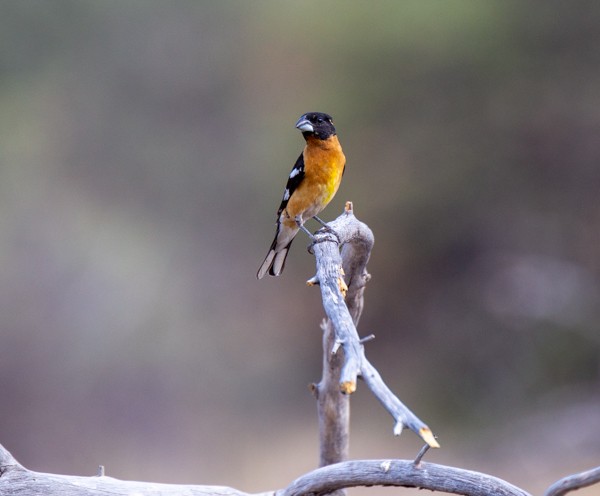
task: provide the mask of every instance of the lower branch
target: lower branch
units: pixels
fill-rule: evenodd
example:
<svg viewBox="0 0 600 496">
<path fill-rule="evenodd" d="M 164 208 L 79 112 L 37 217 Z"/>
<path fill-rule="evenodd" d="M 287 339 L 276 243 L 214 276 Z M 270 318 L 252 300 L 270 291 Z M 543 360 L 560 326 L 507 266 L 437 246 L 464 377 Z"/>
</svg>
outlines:
<svg viewBox="0 0 600 496">
<path fill-rule="evenodd" d="M 415 465 L 413 461 L 401 460 L 355 460 L 336 464 L 320 468 L 300 477 L 284 490 L 277 491 L 275 496 L 297 496 L 311 494 L 324 494 L 338 489 L 362 486 L 394 486 L 409 487 L 473 496 L 531 496 L 527 492 L 498 478 L 477 472 L 430 463 L 422 463 Z"/>
<path fill-rule="evenodd" d="M 130 496 L 135 493 L 151 496 L 178 496 L 184 494 L 192 496 L 294 496 L 329 493 L 345 488 L 364 486 L 396 486 L 417 488 L 469 496 L 487 496 L 491 494 L 502 496 L 531 496 L 527 492 L 493 476 L 477 472 L 430 463 L 401 460 L 360 460 L 343 462 L 320 468 L 301 476 L 284 489 L 253 494 L 222 486 L 163 484 L 149 482 L 123 481 L 102 475 L 89 477 L 50 474 L 30 471 L 17 462 L 4 447 L 0 444 L 0 494 L 4 496 L 83 496 Z M 560 480 L 546 492 L 546 496 L 560 496 L 571 490 L 587 486 L 599 481 L 600 467 Z"/>
<path fill-rule="evenodd" d="M 130 496 L 134 495 L 159 496 L 179 496 L 183 494 L 191 496 L 250 496 L 249 494 L 235 489 L 223 486 L 186 485 L 131 481 L 124 481 L 102 475 L 98 476 L 75 476 L 44 473 L 30 471 L 17 462 L 7 450 L 0 444 L 0 495 L 7 496 L 36 496 L 40 495 L 49 496 Z M 273 491 L 257 494 L 252 496 L 273 496 Z"/>
<path fill-rule="evenodd" d="M 561 479 L 549 487 L 544 496 L 562 496 L 571 491 L 582 488 L 587 487 L 600 482 L 600 467 L 596 467 L 596 468 L 576 474 L 565 477 Z"/>
</svg>

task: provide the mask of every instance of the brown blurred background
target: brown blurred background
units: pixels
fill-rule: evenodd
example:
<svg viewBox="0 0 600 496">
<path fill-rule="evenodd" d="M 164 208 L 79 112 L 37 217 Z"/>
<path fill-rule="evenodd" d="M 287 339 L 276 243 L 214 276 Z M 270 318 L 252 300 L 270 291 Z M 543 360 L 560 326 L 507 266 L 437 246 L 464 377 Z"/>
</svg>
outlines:
<svg viewBox="0 0 600 496">
<path fill-rule="evenodd" d="M 113 477 L 169 482 L 223 484 L 252 492 L 280 487 L 317 464 L 316 406 L 305 385 L 320 378 L 322 310 L 318 290 L 303 286 L 315 269 L 302 235 L 295 243 L 282 278 L 257 281 L 254 275 L 273 237 L 275 216 L 287 175 L 304 144 L 293 123 L 304 112 L 315 110 L 332 113 L 349 162 L 342 188 L 322 217 L 333 220 L 352 199 L 356 213 L 376 234 L 361 334 L 376 333 L 366 352 L 390 386 L 437 433 L 443 449 L 428 453 L 427 460 L 487 471 L 537 493 L 561 476 L 600 464 L 600 4 L 592 1 L 340 1 L 161 1 L 13 0 L 0 5 L 0 442 L 30 469 L 91 475 L 101 463 Z M 352 457 L 414 457 L 422 443 L 411 431 L 393 439 L 393 421 L 362 385 L 353 400 Z"/>
</svg>

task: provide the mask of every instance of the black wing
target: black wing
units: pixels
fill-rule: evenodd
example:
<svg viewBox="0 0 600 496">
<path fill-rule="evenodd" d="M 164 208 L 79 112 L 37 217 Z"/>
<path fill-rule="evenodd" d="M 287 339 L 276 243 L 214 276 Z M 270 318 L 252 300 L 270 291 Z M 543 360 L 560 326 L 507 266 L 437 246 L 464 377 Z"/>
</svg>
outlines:
<svg viewBox="0 0 600 496">
<path fill-rule="evenodd" d="M 303 153 L 301 153 L 290 173 L 286 186 L 284 193 L 283 198 L 278 211 L 277 216 L 278 220 L 281 214 L 286 207 L 290 197 L 298 187 L 303 180 L 305 175 L 305 171 Z"/>
</svg>

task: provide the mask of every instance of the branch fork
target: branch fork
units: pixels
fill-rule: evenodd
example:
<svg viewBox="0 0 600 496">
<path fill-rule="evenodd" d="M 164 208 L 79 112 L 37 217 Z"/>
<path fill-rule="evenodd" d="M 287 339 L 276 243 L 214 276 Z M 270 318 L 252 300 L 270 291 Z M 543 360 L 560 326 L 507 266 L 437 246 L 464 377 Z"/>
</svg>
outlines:
<svg viewBox="0 0 600 496">
<path fill-rule="evenodd" d="M 347 202 L 343 213 L 327 226 L 337 234 L 333 237 L 328 230 L 319 230 L 315 235 L 315 241 L 311 247 L 316 259 L 317 274 L 307 282 L 315 284 L 317 280 L 321 290 L 323 305 L 334 335 L 325 346 L 335 356 L 341 347 L 343 351 L 343 361 L 336 361 L 336 365 L 340 367 L 338 383 L 338 390 L 345 394 L 351 394 L 356 390 L 358 377 L 362 378 L 373 393 L 395 420 L 394 434 L 399 435 L 404 427 L 408 427 L 418 435 L 431 447 L 440 447 L 428 426 L 412 413 L 391 391 L 386 385 L 378 372 L 366 358 L 363 345 L 367 340 L 373 339 L 372 335 L 361 339 L 356 328 L 362 312 L 364 302 L 363 297 L 365 287 L 370 278 L 366 268 L 374 242 L 373 233 L 366 225 L 355 218 L 352 202 Z"/>
</svg>

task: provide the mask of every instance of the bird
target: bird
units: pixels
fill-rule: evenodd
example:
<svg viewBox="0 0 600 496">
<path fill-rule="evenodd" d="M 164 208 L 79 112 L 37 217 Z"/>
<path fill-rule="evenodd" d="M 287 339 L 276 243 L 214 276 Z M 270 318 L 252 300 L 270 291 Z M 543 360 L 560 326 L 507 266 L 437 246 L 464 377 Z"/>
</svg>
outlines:
<svg viewBox="0 0 600 496">
<path fill-rule="evenodd" d="M 301 116 L 294 126 L 301 131 L 306 143 L 304 148 L 291 170 L 277 214 L 275 237 L 264 260 L 257 273 L 257 278 L 262 279 L 267 273 L 272 276 L 278 276 L 282 273 L 290 246 L 299 230 L 303 230 L 312 238 L 311 233 L 303 226 L 306 221 L 313 218 L 327 228 L 326 224 L 317 216 L 333 198 L 339 187 L 345 170 L 346 160 L 331 116 L 321 112 L 309 112 Z"/>
</svg>

